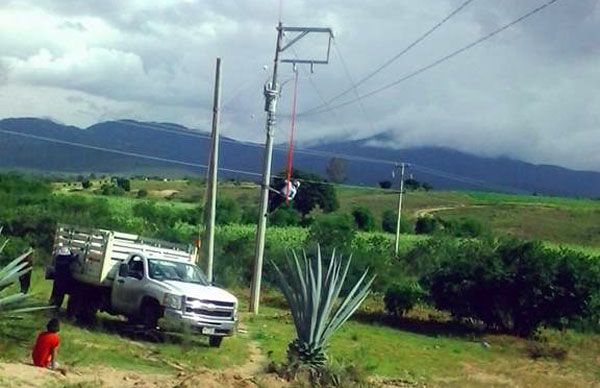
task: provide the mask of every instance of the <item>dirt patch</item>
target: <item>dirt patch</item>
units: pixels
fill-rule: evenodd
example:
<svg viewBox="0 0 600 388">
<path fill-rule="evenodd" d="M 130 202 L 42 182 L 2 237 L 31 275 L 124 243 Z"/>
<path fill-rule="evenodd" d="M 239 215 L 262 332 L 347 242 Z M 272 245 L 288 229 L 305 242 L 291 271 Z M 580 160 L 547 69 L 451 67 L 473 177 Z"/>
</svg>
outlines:
<svg viewBox="0 0 600 388">
<path fill-rule="evenodd" d="M 174 190 L 170 189 L 172 190 L 156 190 L 150 191 L 150 193 L 152 196 L 159 197 L 168 198 L 180 193 L 180 191 L 178 190 Z"/>
<path fill-rule="evenodd" d="M 243 365 L 221 370 L 214 370 L 203 368 L 195 370 L 182 370 L 176 374 L 159 374 L 129 371 L 103 367 L 86 367 L 68 368 L 62 373 L 22 363 L 0 363 L 0 386 L 10 388 L 33 387 L 60 387 L 68 385 L 73 385 L 83 387 L 121 387 L 125 388 L 164 387 L 182 388 L 203 387 L 209 388 L 218 387 L 233 388 L 276 387 L 288 386 L 287 382 L 274 375 L 264 373 L 266 359 L 254 342 L 249 342 L 250 355 L 247 362 Z"/>
</svg>

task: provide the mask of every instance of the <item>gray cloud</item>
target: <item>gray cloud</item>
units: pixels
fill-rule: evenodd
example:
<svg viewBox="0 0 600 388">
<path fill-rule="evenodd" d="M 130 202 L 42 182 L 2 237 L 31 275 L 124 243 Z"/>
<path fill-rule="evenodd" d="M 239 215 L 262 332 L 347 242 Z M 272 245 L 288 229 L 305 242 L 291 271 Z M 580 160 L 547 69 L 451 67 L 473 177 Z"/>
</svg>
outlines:
<svg viewBox="0 0 600 388">
<path fill-rule="evenodd" d="M 1 115 L 49 115 L 67 123 L 85 126 L 104 119 L 123 118 L 171 122 L 205 128 L 209 125 L 214 57 L 224 57 L 223 129 L 225 134 L 250 140 L 263 140 L 264 120 L 262 86 L 267 76 L 261 67 L 272 64 L 278 1 L 251 0 L 227 1 L 163 0 L 147 1 L 7 0 L 0 5 L 0 79 Z M 600 170 L 600 157 L 595 149 L 600 140 L 600 97 L 594 85 L 600 84 L 600 8 L 595 0 L 561 1 L 478 47 L 396 87 L 363 101 L 366 117 L 357 103 L 331 112 L 299 118 L 298 137 L 307 142 L 343 137 L 359 138 L 385 132 L 392 140 L 384 145 L 396 147 L 438 145 L 484 155 L 503 155 L 536 162 Z M 354 0 L 285 0 L 283 17 L 287 25 L 324 25 L 334 28 L 337 45 L 356 80 L 395 54 L 460 4 L 463 0 L 385 0 L 369 2 Z M 432 36 L 358 89 L 363 94 L 409 73 L 501 26 L 540 4 L 544 0 L 476 0 Z M 322 103 L 321 97 L 327 98 L 350 86 L 339 57 L 334 50 L 329 66 L 317 66 L 313 75 L 303 70 L 299 98 L 299 112 Z M 284 141 L 287 131 L 291 84 L 283 86 L 277 137 Z M 297 46 L 298 55 L 307 55 L 316 45 Z M 291 76 L 291 67 L 282 65 L 282 81 Z M 351 93 L 337 103 L 355 96 Z"/>
</svg>

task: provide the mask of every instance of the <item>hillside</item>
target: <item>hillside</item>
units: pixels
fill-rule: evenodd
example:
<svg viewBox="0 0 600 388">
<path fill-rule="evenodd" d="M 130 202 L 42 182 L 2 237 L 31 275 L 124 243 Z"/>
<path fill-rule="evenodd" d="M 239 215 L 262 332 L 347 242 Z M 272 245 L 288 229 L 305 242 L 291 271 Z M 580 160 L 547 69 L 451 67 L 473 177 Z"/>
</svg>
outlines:
<svg viewBox="0 0 600 388">
<path fill-rule="evenodd" d="M 81 172 L 138 173 L 169 175 L 197 174 L 203 171 L 200 165 L 206 165 L 208 157 L 208 134 L 167 123 L 142 123 L 129 120 L 103 122 L 84 129 L 35 118 L 1 119 L 0 129 L 14 134 L 0 132 L 0 167 L 7 169 L 23 169 L 77 173 Z M 372 145 L 374 140 L 381 142 L 380 137 L 353 141 L 330 142 L 306 148 L 298 148 L 295 157 L 295 167 L 316 172 L 324 175 L 329 157 L 321 152 L 333 153 L 390 160 L 401 160 L 412 164 L 409 174 L 440 189 L 470 189 L 525 193 L 540 193 L 554 195 L 600 197 L 600 172 L 576 171 L 554 166 L 536 165 L 506 158 L 485 158 L 448 149 L 431 147 L 407 149 L 384 148 Z M 258 144 L 250 144 L 224 138 L 221 144 L 220 165 L 223 169 L 221 176 L 255 179 L 255 175 L 236 173 L 227 170 L 241 170 L 253 173 L 260 171 L 262 162 L 262 147 Z M 383 180 L 391 179 L 393 164 L 349 159 L 346 167 L 347 183 L 372 186 Z M 281 171 L 285 163 L 285 147 L 278 147 L 274 153 L 273 171 Z M 98 148 L 112 149 L 112 154 Z M 13 133 L 23 134 L 28 137 L 19 137 Z M 141 154 L 150 158 L 139 158 Z"/>
</svg>

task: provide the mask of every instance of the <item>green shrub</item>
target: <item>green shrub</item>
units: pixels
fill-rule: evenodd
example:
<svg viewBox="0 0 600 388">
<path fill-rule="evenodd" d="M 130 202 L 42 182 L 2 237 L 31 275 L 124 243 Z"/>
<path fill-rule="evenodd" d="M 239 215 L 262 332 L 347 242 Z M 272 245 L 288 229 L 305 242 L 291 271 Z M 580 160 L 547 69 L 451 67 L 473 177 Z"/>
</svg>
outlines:
<svg viewBox="0 0 600 388">
<path fill-rule="evenodd" d="M 375 228 L 375 221 L 374 217 L 372 213 L 368 208 L 364 207 L 357 207 L 353 209 L 351 214 L 358 229 L 364 231 L 373 231 Z"/>
<path fill-rule="evenodd" d="M 105 184 L 101 186 L 101 194 L 105 196 L 119 196 L 124 195 L 125 191 L 123 188 L 110 184 Z"/>
<path fill-rule="evenodd" d="M 390 233 L 396 233 L 397 225 L 397 212 L 387 209 L 382 214 L 382 223 L 381 225 L 383 230 Z M 400 230 L 402 234 L 408 234 L 414 232 L 413 227 L 409 221 L 404 216 L 401 220 Z"/>
<path fill-rule="evenodd" d="M 490 233 L 486 229 L 482 223 L 477 220 L 470 218 L 462 218 L 454 220 L 440 220 L 440 222 L 444 228 L 444 232 L 449 234 L 455 237 L 464 238 L 471 238 L 480 237 L 484 235 Z"/>
<path fill-rule="evenodd" d="M 353 219 L 348 214 L 342 213 L 333 213 L 331 214 L 323 214 L 315 218 L 310 228 L 310 239 L 315 243 L 319 243 L 326 248 L 337 248 L 345 251 L 350 248 L 356 232 Z"/>
<path fill-rule="evenodd" d="M 432 234 L 436 232 L 440 229 L 440 224 L 437 218 L 430 216 L 419 217 L 416 221 L 415 226 L 415 234 Z"/>
<path fill-rule="evenodd" d="M 241 219 L 241 210 L 240 206 L 237 201 L 230 197 L 224 196 L 218 196 L 216 204 L 216 220 L 215 222 L 219 225 L 233 224 L 240 223 Z"/>
<path fill-rule="evenodd" d="M 142 188 L 138 190 L 137 195 L 138 198 L 144 198 L 148 196 L 148 191 L 144 188 Z"/>
<path fill-rule="evenodd" d="M 600 271 L 598 262 L 581 253 L 568 250 L 552 250 L 539 243 L 514 240 L 492 241 L 463 240 L 447 250 L 438 268 L 427 278 L 431 295 L 438 309 L 450 311 L 455 318 L 472 318 L 480 320 L 491 328 L 509 332 L 522 336 L 529 336 L 541 325 L 563 326 L 583 314 L 589 313 L 589 306 L 600 287 Z"/>
<path fill-rule="evenodd" d="M 426 294 L 422 287 L 415 280 L 403 279 L 405 280 L 394 282 L 386 291 L 384 297 L 384 302 L 385 310 L 389 313 L 396 316 L 401 316 L 411 310 L 415 305 L 423 300 Z"/>
<path fill-rule="evenodd" d="M 301 219 L 301 214 L 296 210 L 290 206 L 279 206 L 269 217 L 269 221 L 270 225 L 283 227 L 288 226 L 296 226 L 300 225 Z"/>
<path fill-rule="evenodd" d="M 242 207 L 241 214 L 241 224 L 256 224 L 259 216 L 259 210 L 258 206 L 254 205 L 249 205 L 247 204 Z"/>
</svg>

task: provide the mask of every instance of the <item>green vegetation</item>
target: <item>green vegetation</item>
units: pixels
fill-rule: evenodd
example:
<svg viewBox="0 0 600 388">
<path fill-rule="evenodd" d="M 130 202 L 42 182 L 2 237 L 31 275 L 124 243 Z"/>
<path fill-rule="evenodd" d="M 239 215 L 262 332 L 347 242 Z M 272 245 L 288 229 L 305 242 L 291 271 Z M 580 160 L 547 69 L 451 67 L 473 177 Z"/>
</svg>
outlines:
<svg viewBox="0 0 600 388">
<path fill-rule="evenodd" d="M 359 382 L 361 374 L 393 377 L 406 384 L 451 385 L 592 386 L 598 379 L 596 358 L 600 351 L 598 328 L 600 305 L 597 278 L 600 249 L 600 201 L 468 192 L 408 191 L 404 197 L 399 256 L 393 254 L 398 193 L 388 189 L 338 188 L 326 182 L 316 182 L 315 186 L 333 194 L 337 204 L 326 209 L 318 203 L 321 194 L 309 195 L 313 204 L 308 212 L 282 205 L 270 215 L 264 256 L 281 267 L 288 247 L 305 248 L 309 257 L 316 255 L 316 242 L 324 242 L 327 253 L 334 247 L 353 254 L 346 281 L 354 285 L 368 267 L 377 277 L 372 285 L 374 294 L 333 338 L 327 350 L 333 367 Z M 34 298 L 45 301 L 50 283 L 42 280 L 38 265 L 47 262 L 56 222 L 119 230 L 191 244 L 198 232 L 205 189 L 201 180 L 130 179 L 130 192 L 111 183 L 110 178 L 89 177 L 90 187 L 82 187 L 86 179 L 57 183 L 11 174 L 0 174 L 0 221 L 11 238 L 0 258 L 4 264 L 31 245 L 35 248 Z M 121 321 L 102 316 L 98 327 L 84 329 L 65 322 L 63 329 L 65 347 L 60 351 L 69 366 L 98 364 L 151 371 L 191 369 L 198 365 L 213 368 L 243 363 L 249 353 L 248 340 L 241 335 L 224 342 L 223 349 L 207 349 L 202 339 L 183 339 L 163 344 L 153 344 L 120 336 Z M 222 182 L 219 186 L 219 211 L 217 216 L 215 272 L 217 283 L 236 288 L 238 296 L 247 293 L 253 263 L 259 186 L 243 182 Z M 243 316 L 242 323 L 274 362 L 284 362 L 286 345 L 294 339 L 293 316 L 278 307 L 286 305 L 280 294 L 268 293 L 259 317 Z M 46 321 L 46 313 L 37 313 L 18 322 L 0 321 L 0 358 L 25 360 L 34 334 Z M 412 234 L 418 218 L 435 218 L 436 228 L 427 234 Z M 273 266 L 264 267 L 265 288 L 273 287 L 277 278 Z M 506 235 L 543 240 L 539 243 L 517 241 L 506 246 L 501 236 Z M 522 335 L 535 332 L 526 339 L 497 333 L 505 330 Z M 119 190 L 102 196 L 104 184 Z M 307 185 L 302 184 L 297 198 L 303 197 Z M 514 323 L 525 320 L 518 312 L 527 312 L 525 325 Z M 445 302 L 440 295 L 455 296 Z"/>
<path fill-rule="evenodd" d="M 600 295 L 600 262 L 580 253 L 564 249 L 559 251 L 548 248 L 539 243 L 524 242 L 511 240 L 501 241 L 479 240 L 460 240 L 445 243 L 443 249 L 438 249 L 438 265 L 425 279 L 436 307 L 441 310 L 450 311 L 456 319 L 468 318 L 480 320 L 486 327 L 527 337 L 531 335 L 542 325 L 564 327 L 573 319 L 580 317 L 586 318 L 595 313 L 592 300 Z M 600 325 L 595 328 L 600 332 Z"/>
<path fill-rule="evenodd" d="M 114 368 L 159 373 L 177 372 L 183 370 L 193 370 L 200 367 L 219 369 L 243 363 L 248 356 L 248 341 L 240 336 L 228 338 L 219 349 L 209 347 L 205 337 L 174 337 L 165 343 L 157 344 L 126 334 L 123 321 L 101 314 L 97 325 L 93 327 L 80 327 L 62 317 L 60 337 L 61 343 L 58 355 L 59 363 L 68 368 L 87 366 L 94 367 L 100 365 Z M 47 311 L 23 315 L 21 319 L 0 320 L 0 359 L 11 362 L 20 361 L 26 363 L 30 362 L 30 351 L 37 332 L 41 331 L 54 312 Z M 43 279 L 43 272 L 38 268 L 33 273 L 31 297 L 46 301 L 50 293 L 51 282 Z"/>
</svg>

